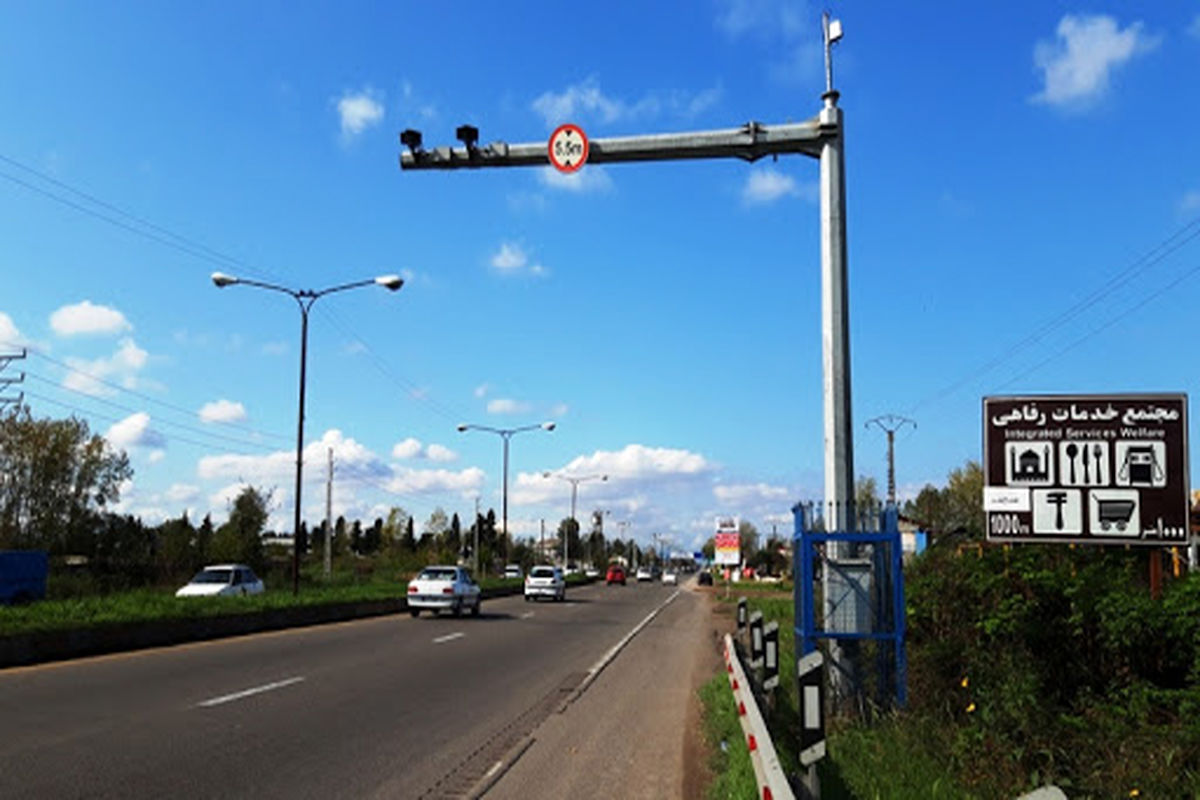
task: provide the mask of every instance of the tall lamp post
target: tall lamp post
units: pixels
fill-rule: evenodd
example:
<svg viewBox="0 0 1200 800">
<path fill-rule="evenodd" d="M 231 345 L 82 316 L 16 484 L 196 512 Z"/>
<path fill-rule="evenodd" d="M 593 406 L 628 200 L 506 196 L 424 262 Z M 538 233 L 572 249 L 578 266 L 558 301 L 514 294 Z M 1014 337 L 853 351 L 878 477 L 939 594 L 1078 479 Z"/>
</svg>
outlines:
<svg viewBox="0 0 1200 800">
<path fill-rule="evenodd" d="M 301 348 L 299 382 L 299 398 L 293 537 L 293 558 L 292 571 L 294 595 L 298 594 L 299 570 L 299 543 L 298 538 L 301 522 L 301 503 L 304 429 L 308 316 L 311 308 L 318 298 L 332 293 L 374 284 L 396 292 L 405 283 L 398 275 L 386 275 L 327 288 L 317 291 L 305 289 L 297 290 L 269 283 L 236 277 L 215 271 L 211 278 L 216 287 L 221 288 L 233 285 L 246 285 L 281 292 L 289 295 L 295 299 L 301 312 Z M 330 547 L 331 531 L 326 531 L 326 547 Z"/>
<path fill-rule="evenodd" d="M 608 481 L 608 475 L 569 476 L 558 473 L 546 472 L 542 473 L 544 478 L 557 478 L 571 483 L 572 488 L 571 499 L 571 514 L 570 518 L 575 525 L 578 533 L 578 523 L 576 519 L 576 505 L 578 484 L 593 480 Z M 564 545 L 563 564 L 564 574 L 569 568 L 569 530 L 565 530 L 564 535 Z"/>
<path fill-rule="evenodd" d="M 462 423 L 457 426 L 457 430 L 461 433 L 470 430 L 478 430 L 493 433 L 500 436 L 503 441 L 502 525 L 504 545 L 504 560 L 507 560 L 507 539 L 508 535 L 507 526 L 507 499 L 509 452 L 509 441 L 514 434 L 522 432 L 541 429 L 550 432 L 556 429 L 556 423 L 549 421 L 541 423 L 506 429 L 495 428 L 488 426 Z"/>
</svg>

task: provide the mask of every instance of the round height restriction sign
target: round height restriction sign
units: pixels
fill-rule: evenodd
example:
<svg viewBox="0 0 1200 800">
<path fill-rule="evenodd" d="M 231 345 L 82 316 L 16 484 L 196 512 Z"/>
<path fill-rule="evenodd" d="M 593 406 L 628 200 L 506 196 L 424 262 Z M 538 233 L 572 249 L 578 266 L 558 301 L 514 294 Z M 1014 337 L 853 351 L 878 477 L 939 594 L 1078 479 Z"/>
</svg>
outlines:
<svg viewBox="0 0 1200 800">
<path fill-rule="evenodd" d="M 580 169 L 587 160 L 589 149 L 588 140 L 581 128 L 573 124 L 565 124 L 560 126 L 552 133 L 548 144 L 549 160 L 554 167 L 563 173 L 571 173 Z"/>
</svg>

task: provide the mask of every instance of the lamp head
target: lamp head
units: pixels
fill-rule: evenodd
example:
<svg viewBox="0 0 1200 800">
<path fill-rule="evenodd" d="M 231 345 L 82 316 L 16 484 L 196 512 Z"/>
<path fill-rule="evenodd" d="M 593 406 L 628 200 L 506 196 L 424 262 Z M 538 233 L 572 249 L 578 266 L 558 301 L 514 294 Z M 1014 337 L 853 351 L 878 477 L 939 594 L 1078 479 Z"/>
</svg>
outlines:
<svg viewBox="0 0 1200 800">
<path fill-rule="evenodd" d="M 420 150 L 422 145 L 422 136 L 421 132 L 411 128 L 403 131 L 400 135 L 400 139 L 401 143 L 415 153 Z"/>
<path fill-rule="evenodd" d="M 601 481 L 607 481 L 609 476 L 606 474 L 601 476 Z"/>
<path fill-rule="evenodd" d="M 552 477 L 552 473 L 549 471 L 545 471 L 541 474 L 543 478 L 548 478 Z"/>
<path fill-rule="evenodd" d="M 553 431 L 556 427 L 556 423 L 552 421 L 544 422 L 541 425 L 542 428 L 547 431 Z"/>
<path fill-rule="evenodd" d="M 461 423 L 457 425 L 457 432 L 463 432 L 468 431 L 469 425 L 465 423 Z"/>
<path fill-rule="evenodd" d="M 375 283 L 384 287 L 391 291 L 398 291 L 403 285 L 405 281 L 397 275 L 391 274 L 377 277 L 374 280 Z"/>
<path fill-rule="evenodd" d="M 239 279 L 233 276 L 220 272 L 213 272 L 211 278 L 216 287 L 221 288 L 238 283 Z"/>
<path fill-rule="evenodd" d="M 462 142 L 468 150 L 475 148 L 479 138 L 479 131 L 477 127 L 470 125 L 461 125 L 456 130 L 456 138 Z"/>
</svg>

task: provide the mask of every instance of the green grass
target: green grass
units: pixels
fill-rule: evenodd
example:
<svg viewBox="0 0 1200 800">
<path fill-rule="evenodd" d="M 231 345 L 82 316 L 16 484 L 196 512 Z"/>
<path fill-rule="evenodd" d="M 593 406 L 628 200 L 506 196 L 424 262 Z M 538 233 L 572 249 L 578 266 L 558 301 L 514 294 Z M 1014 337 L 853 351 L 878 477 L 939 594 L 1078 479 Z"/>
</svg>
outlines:
<svg viewBox="0 0 1200 800">
<path fill-rule="evenodd" d="M 948 747 L 953 731 L 920 729 L 920 724 L 898 715 L 871 726 L 863 723 L 845 724 L 829 731 L 827 756 L 818 764 L 824 800 L 884 800 L 973 798 L 949 775 L 946 762 L 936 756 L 940 746 Z M 744 591 L 755 584 L 734 584 L 729 600 L 718 594 L 720 601 L 736 604 L 739 594 L 747 597 L 749 612 L 761 611 L 765 622 L 778 622 L 780 633 L 780 681 L 775 693 L 774 710 L 763 710 L 780 763 L 787 775 L 798 775 L 801 769 L 798 760 L 799 709 L 794 657 L 793 602 L 791 597 L 765 597 L 762 592 Z M 740 752 L 731 740 L 728 753 L 715 752 L 713 770 L 716 776 L 712 790 L 714 798 L 752 797 L 756 788 L 752 768 L 743 743 L 728 682 L 723 672 L 706 684 L 701 694 L 705 707 L 705 726 L 712 742 L 720 742 L 715 736 L 735 736 Z M 743 775 L 739 758 L 744 759 L 748 777 Z"/>
<path fill-rule="evenodd" d="M 394 599 L 405 596 L 409 575 L 383 570 L 371 576 L 358 576 L 348 570 L 334 572 L 327 584 L 317 570 L 307 570 L 303 573 L 299 595 L 293 595 L 289 586 L 269 589 L 263 594 L 245 597 L 174 598 L 176 586 L 138 589 L 102 595 L 45 600 L 22 606 L 0 606 L 0 636 L 177 619 L 190 619 L 330 604 Z M 479 582 L 483 589 L 521 587 L 521 581 L 487 578 Z"/>
<path fill-rule="evenodd" d="M 707 790 L 706 795 L 709 800 L 738 800 L 757 796 L 757 783 L 728 680 L 723 673 L 709 680 L 699 691 L 704 710 L 704 730 L 712 755 L 710 766 L 714 779 Z"/>
</svg>

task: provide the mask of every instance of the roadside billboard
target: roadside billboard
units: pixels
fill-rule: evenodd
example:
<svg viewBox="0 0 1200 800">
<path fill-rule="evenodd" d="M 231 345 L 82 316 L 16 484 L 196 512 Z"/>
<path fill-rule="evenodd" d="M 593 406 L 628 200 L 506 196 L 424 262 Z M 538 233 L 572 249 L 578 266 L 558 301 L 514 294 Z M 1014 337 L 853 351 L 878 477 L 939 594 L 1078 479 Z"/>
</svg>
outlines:
<svg viewBox="0 0 1200 800">
<path fill-rule="evenodd" d="M 989 540 L 1168 545 L 1187 543 L 1189 536 L 1189 489 L 1187 435 L 1187 398 L 1185 394 L 1123 395 L 1045 395 L 984 398 L 984 507 Z"/>
<path fill-rule="evenodd" d="M 714 539 L 715 563 L 719 565 L 737 565 L 741 564 L 740 547 L 739 519 L 735 517 L 717 517 L 715 526 L 716 530 Z"/>
</svg>

